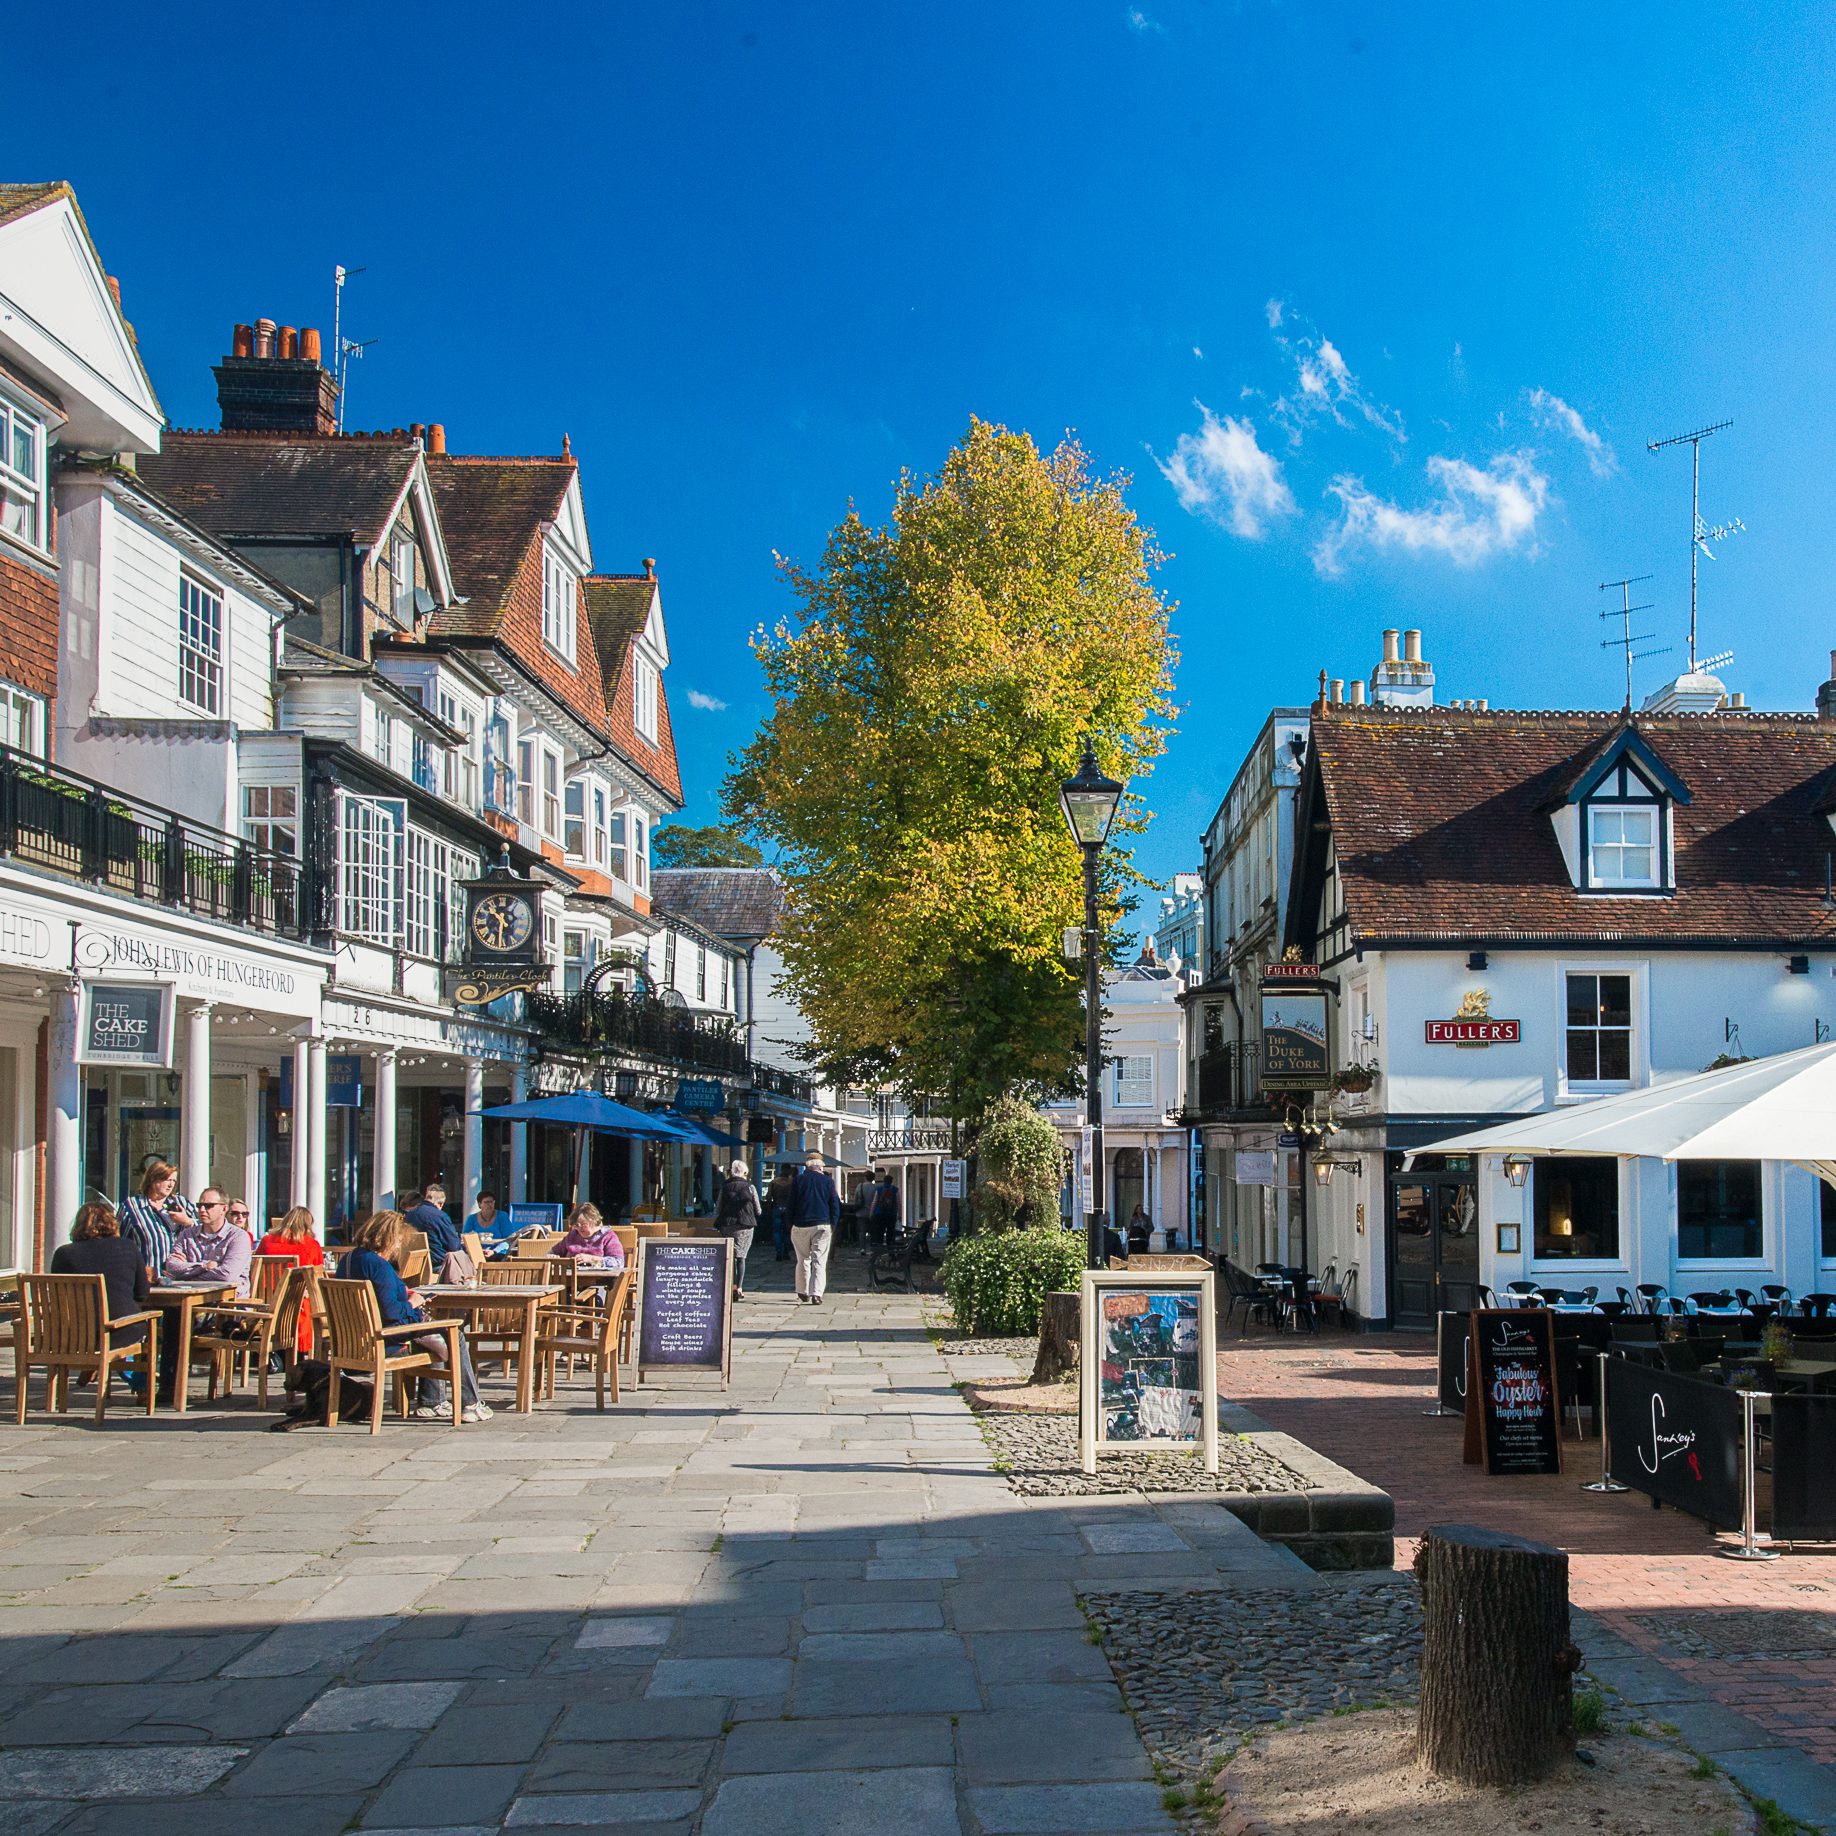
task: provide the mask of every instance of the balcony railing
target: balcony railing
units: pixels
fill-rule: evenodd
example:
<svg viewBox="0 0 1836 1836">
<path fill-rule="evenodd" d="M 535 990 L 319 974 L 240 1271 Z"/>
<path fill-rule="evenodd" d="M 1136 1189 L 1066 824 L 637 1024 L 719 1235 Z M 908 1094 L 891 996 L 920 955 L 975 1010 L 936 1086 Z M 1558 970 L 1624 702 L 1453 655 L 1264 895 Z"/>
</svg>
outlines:
<svg viewBox="0 0 1836 1836">
<path fill-rule="evenodd" d="M 755 1063 L 753 1067 L 754 1088 L 762 1092 L 805 1104 L 813 1103 L 815 1082 L 810 1077 L 773 1065 Z"/>
<path fill-rule="evenodd" d="M 1260 1083 L 1258 1046 L 1248 1042 L 1223 1046 L 1200 1054 L 1197 1061 L 1198 1091 L 1196 1108 L 1201 1114 L 1215 1116 L 1227 1111 L 1253 1109 L 1263 1104 Z"/>
<path fill-rule="evenodd" d="M 0 854 L 55 874 L 94 885 L 139 902 L 160 904 L 224 923 L 293 939 L 303 936 L 300 864 L 294 859 L 265 851 L 239 838 L 157 808 L 59 767 L 0 745 Z"/>
<path fill-rule="evenodd" d="M 564 1047 L 591 1052 L 628 1052 L 696 1069 L 743 1077 L 749 1072 L 745 1043 L 732 1024 L 685 1012 L 645 995 L 592 991 L 560 995 L 532 994 L 528 1000 L 529 1018 L 544 1038 Z"/>
</svg>

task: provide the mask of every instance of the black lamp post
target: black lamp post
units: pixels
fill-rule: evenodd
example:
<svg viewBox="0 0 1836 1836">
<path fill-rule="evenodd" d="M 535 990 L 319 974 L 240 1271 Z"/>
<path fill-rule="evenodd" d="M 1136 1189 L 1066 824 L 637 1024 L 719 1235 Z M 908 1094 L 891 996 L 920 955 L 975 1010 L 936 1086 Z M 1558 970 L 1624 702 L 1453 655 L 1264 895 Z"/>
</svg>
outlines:
<svg viewBox="0 0 1836 1836">
<path fill-rule="evenodd" d="M 1094 1206 L 1087 1214 L 1087 1266 L 1094 1270 L 1103 1268 L 1107 1193 L 1103 1151 L 1101 1076 L 1103 1060 L 1101 974 L 1101 939 L 1098 908 L 1098 862 L 1124 791 L 1124 785 L 1101 774 L 1091 742 L 1086 737 L 1079 769 L 1061 788 L 1061 803 L 1072 837 L 1083 851 L 1085 903 L 1083 948 L 1086 1016 L 1086 1121 L 1092 1131 Z"/>
</svg>

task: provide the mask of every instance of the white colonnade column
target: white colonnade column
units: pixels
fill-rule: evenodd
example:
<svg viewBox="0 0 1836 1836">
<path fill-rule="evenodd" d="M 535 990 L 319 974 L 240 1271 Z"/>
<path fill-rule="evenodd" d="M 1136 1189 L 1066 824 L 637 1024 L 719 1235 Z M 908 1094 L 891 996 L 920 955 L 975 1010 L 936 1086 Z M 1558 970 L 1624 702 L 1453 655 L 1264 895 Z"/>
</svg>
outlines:
<svg viewBox="0 0 1836 1836">
<path fill-rule="evenodd" d="M 300 1037 L 293 1046 L 292 1084 L 290 1204 L 295 1207 L 308 1206 L 309 1186 L 311 1129 L 308 1121 L 309 1065 L 309 1041 Z M 315 1213 L 314 1226 L 322 1233 L 326 1222 Z"/>
<path fill-rule="evenodd" d="M 377 1050 L 374 1090 L 372 1195 L 371 1206 L 373 1212 L 396 1209 L 398 1060 L 396 1048 L 384 1047 Z"/>
<path fill-rule="evenodd" d="M 307 1203 L 322 1238 L 330 1228 L 326 1213 L 327 1191 L 326 1149 L 327 1143 L 327 1040 L 322 1036 L 314 1036 L 308 1042 L 306 1087 L 302 1114 L 296 1117 L 296 1150 L 307 1156 Z"/>
<path fill-rule="evenodd" d="M 210 1153 L 212 1007 L 201 1001 L 188 1009 L 185 1016 L 185 1046 L 183 1066 L 183 1105 L 181 1125 L 181 1190 L 192 1199 L 211 1182 Z"/>
<path fill-rule="evenodd" d="M 81 1175 L 81 1068 L 77 1060 L 79 1015 L 78 989 L 75 982 L 54 989 L 51 996 L 48 1047 L 47 1133 L 47 1247 L 65 1241 L 84 1196 Z M 99 1188 L 106 1185 L 106 1169 L 95 1182 Z"/>
<path fill-rule="evenodd" d="M 509 1173 L 506 1203 L 521 1203 L 527 1201 L 528 1169 L 528 1122 L 512 1121 L 509 1132 Z M 526 1064 L 518 1063 L 511 1068 L 511 1100 L 516 1103 L 525 1102 L 528 1096 L 528 1072 Z"/>
<path fill-rule="evenodd" d="M 482 1059 L 469 1056 L 465 1061 L 464 1088 L 464 1130 L 463 1189 L 459 1219 L 461 1225 L 475 1213 L 483 1176 L 483 1130 L 484 1076 Z"/>
</svg>

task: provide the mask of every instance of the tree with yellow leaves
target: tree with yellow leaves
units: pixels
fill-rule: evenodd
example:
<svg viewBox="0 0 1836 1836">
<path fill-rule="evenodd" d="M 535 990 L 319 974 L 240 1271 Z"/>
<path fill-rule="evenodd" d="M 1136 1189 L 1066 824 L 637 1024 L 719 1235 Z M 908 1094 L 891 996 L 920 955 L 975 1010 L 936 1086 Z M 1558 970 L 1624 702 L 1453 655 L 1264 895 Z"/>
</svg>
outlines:
<svg viewBox="0 0 1836 1836">
<path fill-rule="evenodd" d="M 912 1097 L 939 1096 L 953 1117 L 971 1117 L 1009 1090 L 1056 1094 L 1076 1088 L 1081 1049 L 1079 980 L 1061 958 L 1062 931 L 1083 921 L 1081 858 L 1066 829 L 1057 800 L 1088 733 L 1104 771 L 1137 786 L 1163 747 L 1172 714 L 1169 609 L 1150 579 L 1162 557 L 1123 499 L 1124 478 L 1095 476 L 1074 439 L 1043 457 L 1029 436 L 976 420 L 933 478 L 900 477 L 890 523 L 873 529 L 851 508 L 814 569 L 779 559 L 800 614 L 754 636 L 773 709 L 725 784 L 728 811 L 751 835 L 776 845 L 790 905 L 779 937 L 789 988 L 813 1029 L 815 1061 L 847 1081 L 891 1081 Z M 1113 928 L 1135 876 L 1124 844 L 1106 851 L 1106 910 Z M 1145 826 L 1146 812 L 1133 791 L 1116 818 L 1118 839 Z"/>
</svg>

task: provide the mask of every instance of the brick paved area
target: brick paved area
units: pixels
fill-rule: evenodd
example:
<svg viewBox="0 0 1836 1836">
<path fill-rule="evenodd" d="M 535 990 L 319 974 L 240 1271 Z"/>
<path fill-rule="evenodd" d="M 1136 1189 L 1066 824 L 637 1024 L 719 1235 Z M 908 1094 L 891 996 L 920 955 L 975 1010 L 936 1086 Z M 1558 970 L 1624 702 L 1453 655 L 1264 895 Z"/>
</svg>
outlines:
<svg viewBox="0 0 1836 1836">
<path fill-rule="evenodd" d="M 1772 1767 L 1783 1781 L 1827 1794 L 1828 1814 L 1835 1814 L 1836 1712 L 1836 1553 L 1795 1554 L 1770 1565 L 1742 1565 L 1715 1556 L 1716 1538 L 1703 1524 L 1633 1494 L 1606 1497 L 1580 1492 L 1578 1483 L 1598 1475 L 1599 1442 L 1565 1442 L 1571 1470 L 1559 1477 L 1489 1478 L 1462 1463 L 1461 1422 L 1423 1415 L 1434 1403 L 1433 1341 L 1417 1334 L 1350 1336 L 1329 1330 L 1317 1335 L 1262 1335 L 1221 1340 L 1219 1392 L 1393 1494 L 1396 1508 L 1398 1567 L 1410 1564 L 1419 1535 L 1434 1522 L 1466 1521 L 1536 1538 L 1566 1549 L 1571 1555 L 1571 1599 L 1593 1617 L 1590 1663 L 1603 1677 L 1670 1705 L 1653 1715 L 1676 1724 L 1705 1751 L 1753 1740 L 1779 1751 Z M 1666 1636 L 1688 1615 L 1727 1615 L 1747 1648 L 1721 1657 L 1695 1656 Z M 1811 1613 L 1829 1640 L 1822 1656 L 1809 1656 L 1800 1636 L 1785 1655 L 1766 1655 L 1771 1616 Z M 1794 1768 L 1792 1748 L 1821 1765 Z"/>
</svg>

